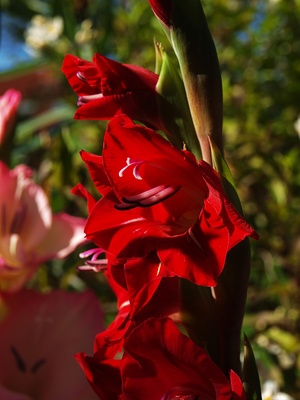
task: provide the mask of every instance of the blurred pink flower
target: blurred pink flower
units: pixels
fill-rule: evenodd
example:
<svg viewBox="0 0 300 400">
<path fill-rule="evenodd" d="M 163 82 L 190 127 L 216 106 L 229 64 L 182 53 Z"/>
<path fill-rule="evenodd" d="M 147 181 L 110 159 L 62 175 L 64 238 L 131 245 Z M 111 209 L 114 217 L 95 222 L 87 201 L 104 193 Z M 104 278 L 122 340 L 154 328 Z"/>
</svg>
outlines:
<svg viewBox="0 0 300 400">
<path fill-rule="evenodd" d="M 19 91 L 12 89 L 8 89 L 0 98 L 0 146 L 5 139 L 6 135 L 8 134 L 11 129 L 14 122 L 16 113 L 21 100 L 21 94 Z"/>
<path fill-rule="evenodd" d="M 79 351 L 92 352 L 93 348 L 93 340 L 96 334 L 104 329 L 103 314 L 96 297 L 91 292 L 79 293 L 71 293 L 60 291 L 55 291 L 45 294 L 23 289 L 17 293 L 7 293 L 2 296 L 2 302 L 0 309 L 5 309 L 6 314 L 0 323 L 0 399 L 5 400 L 93 400 L 97 399 L 80 368 L 74 358 L 74 354 Z"/>
<path fill-rule="evenodd" d="M 24 165 L 20 165 L 10 171 L 5 164 L 0 161 L 0 287 L 0 291 L 18 291 L 22 286 L 32 275 L 41 263 L 52 258 L 62 258 L 68 255 L 77 246 L 85 241 L 83 231 L 86 219 L 71 216 L 65 213 L 52 214 L 48 199 L 43 189 L 31 180 L 32 170 Z"/>
</svg>

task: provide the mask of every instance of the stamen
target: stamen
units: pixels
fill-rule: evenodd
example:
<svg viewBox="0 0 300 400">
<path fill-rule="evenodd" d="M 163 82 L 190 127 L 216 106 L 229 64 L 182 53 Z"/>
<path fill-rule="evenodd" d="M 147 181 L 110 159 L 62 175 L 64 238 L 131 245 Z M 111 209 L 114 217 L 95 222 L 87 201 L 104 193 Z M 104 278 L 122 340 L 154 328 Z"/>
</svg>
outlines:
<svg viewBox="0 0 300 400">
<path fill-rule="evenodd" d="M 133 203 L 138 203 L 143 200 L 148 199 L 149 197 L 154 195 L 167 188 L 167 186 L 161 185 L 150 189 L 137 195 L 129 196 L 125 198 L 123 198 L 123 201 L 130 204 Z"/>
<path fill-rule="evenodd" d="M 90 260 L 86 260 L 84 265 L 76 267 L 80 271 L 88 271 L 99 272 L 107 269 L 108 261 L 107 259 L 97 259 L 99 258 L 97 257 L 106 252 L 103 249 L 99 248 L 94 248 L 89 250 L 88 250 L 79 254 L 80 259 L 81 258 L 86 258 L 92 256 Z"/>
<path fill-rule="evenodd" d="M 158 267 L 156 275 L 157 277 L 160 273 L 161 267 L 162 266 L 161 261 L 158 266 Z"/>
<path fill-rule="evenodd" d="M 96 94 L 83 96 L 79 96 L 78 98 L 77 105 L 80 106 L 89 102 L 95 100 L 103 98 L 103 94 L 101 93 Z"/>
<path fill-rule="evenodd" d="M 130 305 L 130 301 L 128 300 L 124 301 L 119 307 L 119 310 L 121 310 L 121 309 Z"/>
<path fill-rule="evenodd" d="M 78 71 L 76 75 L 80 80 L 86 83 L 87 81 L 87 80 L 83 74 L 81 73 L 83 72 Z"/>
<path fill-rule="evenodd" d="M 97 259 L 98 256 L 106 252 L 104 251 L 106 250 L 96 247 L 98 248 L 93 248 L 80 253 L 79 256 L 81 258 L 86 258 L 92 256 L 91 260 L 93 261 Z"/>
<path fill-rule="evenodd" d="M 139 205 L 135 204 L 133 204 L 125 203 L 125 202 L 123 203 L 116 204 L 115 203 L 114 208 L 121 211 L 128 210 L 135 208 Z"/>
<path fill-rule="evenodd" d="M 77 270 L 85 272 L 99 272 L 107 270 L 107 263 L 104 264 L 106 265 L 97 265 L 93 264 L 89 265 L 88 261 L 85 265 L 79 266 L 78 265 Z"/>
<path fill-rule="evenodd" d="M 144 161 L 138 160 L 132 160 L 128 157 L 126 160 L 126 166 L 122 168 L 119 172 L 119 177 L 123 177 L 124 172 L 128 167 L 133 166 L 134 166 L 132 172 L 134 177 L 138 180 L 142 180 L 142 178 L 138 170 L 140 166 L 141 165 L 145 162 Z"/>
<path fill-rule="evenodd" d="M 165 186 L 161 185 L 154 188 L 148 190 L 137 195 L 127 197 L 122 199 L 124 203 L 117 204 L 113 207 L 116 209 L 122 211 L 134 208 L 139 206 L 142 207 L 149 207 L 157 204 L 167 199 L 179 191 L 181 187 L 179 186 Z"/>
<path fill-rule="evenodd" d="M 151 196 L 147 199 L 140 201 L 139 204 L 142 207 L 147 207 L 155 205 L 167 199 L 172 196 L 179 191 L 181 187 L 174 187 L 170 186 L 172 187 L 167 187 L 156 194 L 152 196 Z"/>
</svg>

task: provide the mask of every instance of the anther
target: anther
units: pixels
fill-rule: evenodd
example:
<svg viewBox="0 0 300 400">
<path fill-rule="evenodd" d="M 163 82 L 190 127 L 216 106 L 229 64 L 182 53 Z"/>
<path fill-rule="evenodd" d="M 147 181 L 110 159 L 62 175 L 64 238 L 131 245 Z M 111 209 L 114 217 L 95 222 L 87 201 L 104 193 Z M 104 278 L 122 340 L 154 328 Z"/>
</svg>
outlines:
<svg viewBox="0 0 300 400">
<path fill-rule="evenodd" d="M 32 366 L 31 371 L 32 373 L 36 373 L 40 367 L 46 363 L 46 360 L 43 358 L 39 360 Z"/>
<path fill-rule="evenodd" d="M 175 194 L 180 190 L 181 186 L 167 186 L 161 185 L 156 187 L 155 187 L 139 194 L 138 195 L 130 196 L 122 198 L 123 202 L 114 206 L 118 210 L 126 210 L 131 209 L 137 207 L 149 207 L 157 204 L 169 198 Z"/>
<path fill-rule="evenodd" d="M 84 75 L 79 71 L 78 71 L 76 75 L 81 81 L 86 82 L 87 82 L 87 81 Z"/>
<path fill-rule="evenodd" d="M 103 249 L 99 248 L 94 248 L 89 250 L 88 250 L 79 254 L 80 259 L 81 258 L 86 258 L 91 256 L 91 260 L 86 260 L 84 265 L 76 267 L 80 271 L 89 271 L 98 272 L 103 271 L 107 269 L 108 261 L 106 258 L 100 259 L 97 257 L 106 252 Z"/>
<path fill-rule="evenodd" d="M 23 359 L 17 350 L 14 346 L 11 346 L 10 349 L 15 359 L 18 369 L 22 372 L 26 372 L 26 365 Z"/>
<path fill-rule="evenodd" d="M 140 207 L 147 207 L 155 205 L 169 198 L 179 191 L 181 187 L 176 187 L 170 186 L 172 187 L 166 187 L 159 192 L 139 202 Z"/>
<path fill-rule="evenodd" d="M 80 106 L 89 102 L 95 100 L 103 98 L 103 94 L 102 93 L 98 93 L 98 94 L 89 95 L 81 96 L 78 97 L 77 105 Z"/>
<path fill-rule="evenodd" d="M 168 188 L 167 187 L 163 185 L 158 185 L 160 186 L 157 186 L 148 190 L 137 195 L 129 196 L 125 198 L 124 196 L 123 201 L 130 204 L 131 203 L 138 203 L 143 200 L 147 199 L 152 196 L 157 194 L 166 188 Z"/>
</svg>

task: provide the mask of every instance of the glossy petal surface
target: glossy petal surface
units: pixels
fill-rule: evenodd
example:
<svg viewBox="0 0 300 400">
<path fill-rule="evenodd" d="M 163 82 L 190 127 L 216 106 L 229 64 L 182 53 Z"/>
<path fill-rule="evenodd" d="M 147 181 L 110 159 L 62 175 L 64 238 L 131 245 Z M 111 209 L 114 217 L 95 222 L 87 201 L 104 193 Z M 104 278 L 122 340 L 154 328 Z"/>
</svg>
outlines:
<svg viewBox="0 0 300 400">
<path fill-rule="evenodd" d="M 150 318 L 131 332 L 125 343 L 125 351 L 121 369 L 122 373 L 124 398 L 129 400 L 148 399 L 173 399 L 167 394 L 180 392 L 182 396 L 194 394 L 194 397 L 186 397 L 213 400 L 230 400 L 232 396 L 231 384 L 221 370 L 216 366 L 203 349 L 197 346 L 187 337 L 181 333 L 173 322 L 167 318 L 156 319 Z M 235 398 L 243 399 L 243 396 Z"/>
<path fill-rule="evenodd" d="M 78 103 L 79 107 L 75 114 L 75 118 L 80 119 L 94 119 L 107 120 L 118 114 L 125 113 L 133 118 L 156 127 L 160 126 L 155 88 L 158 79 L 158 75 L 150 71 L 138 66 L 120 63 L 98 54 L 94 55 L 92 63 L 71 55 L 66 56 L 63 63 L 62 69 L 74 91 L 79 95 Z"/>
<path fill-rule="evenodd" d="M 151 129 L 135 124 L 126 116 L 120 115 L 112 119 L 108 126 L 104 140 L 103 157 L 83 153 L 83 158 L 91 172 L 92 177 L 100 191 L 105 186 L 104 197 L 98 201 L 90 212 L 85 231 L 88 238 L 118 258 L 134 258 L 145 257 L 154 250 L 166 268 L 176 275 L 190 280 L 195 283 L 212 287 L 223 269 L 227 253 L 232 247 L 247 236 L 256 236 L 254 231 L 237 212 L 225 196 L 219 177 L 215 171 L 205 162 L 197 163 L 192 154 L 177 149 Z"/>
</svg>

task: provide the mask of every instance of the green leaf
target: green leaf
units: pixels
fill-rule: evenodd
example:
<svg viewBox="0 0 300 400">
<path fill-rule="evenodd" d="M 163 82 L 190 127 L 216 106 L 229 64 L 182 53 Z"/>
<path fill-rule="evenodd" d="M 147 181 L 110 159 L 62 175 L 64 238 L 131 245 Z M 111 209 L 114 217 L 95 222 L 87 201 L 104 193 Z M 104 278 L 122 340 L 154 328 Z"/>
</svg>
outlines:
<svg viewBox="0 0 300 400">
<path fill-rule="evenodd" d="M 75 108 L 65 104 L 58 107 L 52 109 L 48 111 L 41 113 L 37 116 L 18 124 L 16 130 L 16 144 L 21 144 L 26 141 L 35 133 L 40 130 L 48 127 L 52 125 L 73 119 Z"/>
<path fill-rule="evenodd" d="M 156 91 L 160 96 L 158 102 L 158 107 L 160 114 L 161 121 L 163 122 L 167 135 L 172 142 L 178 147 L 182 148 L 183 142 L 192 153 L 198 158 L 200 158 L 200 147 L 191 116 L 188 104 L 184 86 L 180 73 L 178 63 L 171 58 L 164 50 L 161 44 L 155 43 L 157 58 L 156 68 L 159 74 L 159 78 L 156 87 Z"/>
<path fill-rule="evenodd" d="M 247 400 L 262 400 L 260 382 L 254 354 L 249 340 L 244 334 L 244 362 L 242 374 L 242 378 L 244 385 L 246 393 Z"/>
</svg>

